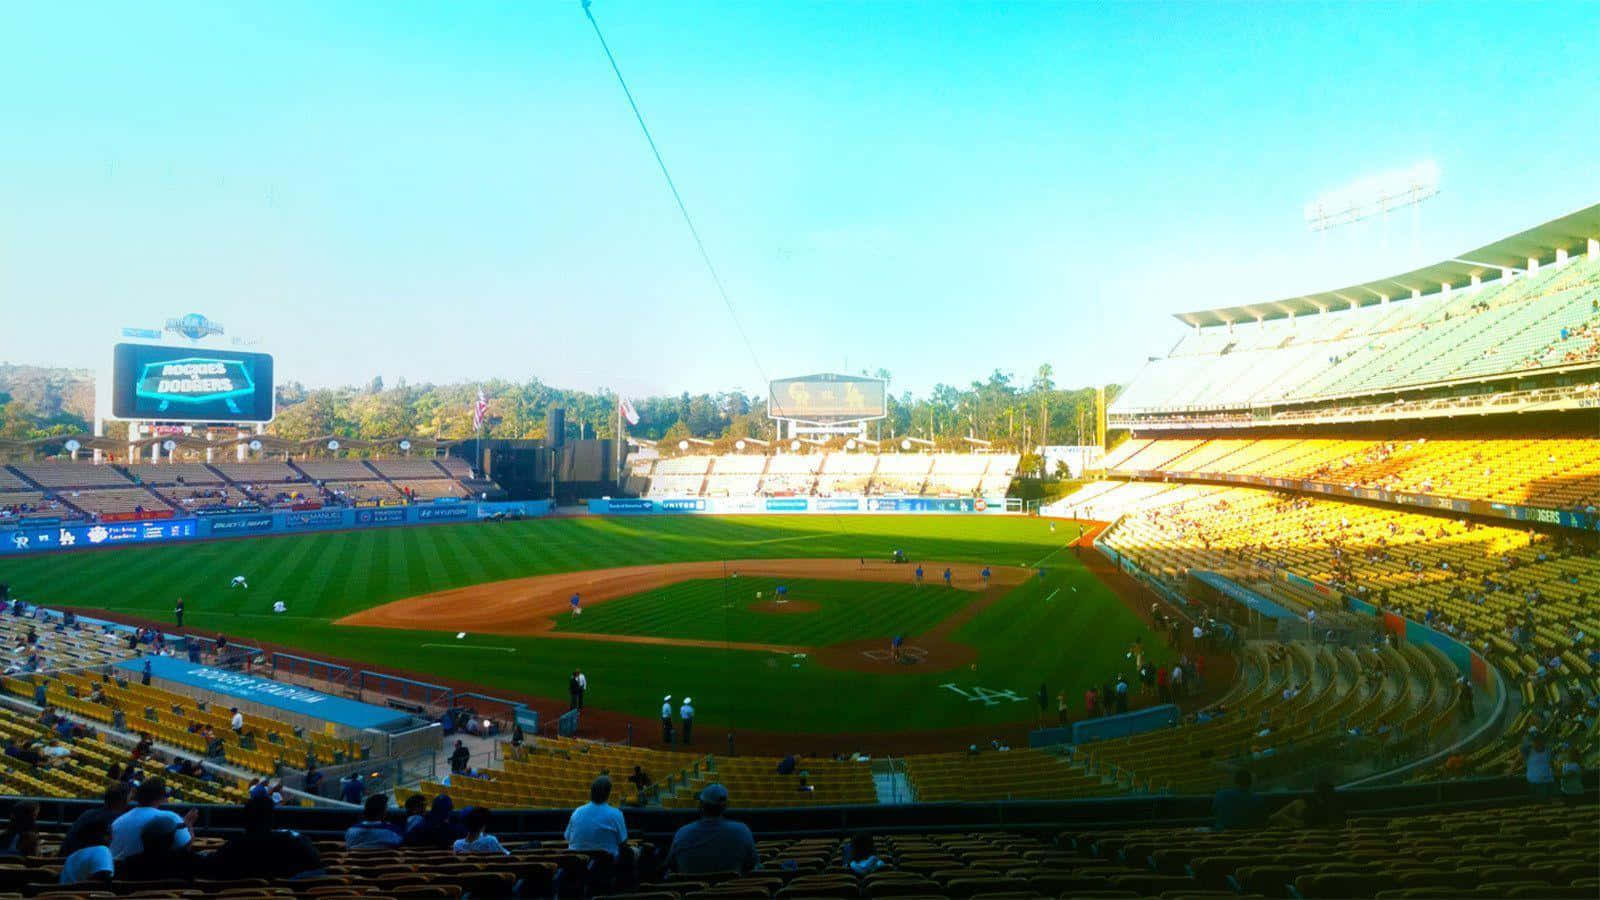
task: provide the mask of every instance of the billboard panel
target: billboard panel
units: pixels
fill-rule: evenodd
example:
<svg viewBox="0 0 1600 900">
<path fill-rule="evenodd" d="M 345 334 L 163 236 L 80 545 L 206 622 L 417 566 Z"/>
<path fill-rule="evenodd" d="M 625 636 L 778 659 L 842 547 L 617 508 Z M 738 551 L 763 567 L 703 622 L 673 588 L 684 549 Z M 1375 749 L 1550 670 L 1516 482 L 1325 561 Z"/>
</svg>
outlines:
<svg viewBox="0 0 1600 900">
<path fill-rule="evenodd" d="M 859 376 L 820 374 L 809 376 L 773 380 L 770 384 L 768 415 L 776 418 L 818 421 L 880 418 L 886 416 L 886 382 L 881 379 Z"/>
<path fill-rule="evenodd" d="M 270 422 L 274 415 L 273 357 L 266 354 L 207 348 L 121 343 L 115 345 L 112 372 L 112 411 L 115 418 L 164 421 L 223 422 Z"/>
</svg>

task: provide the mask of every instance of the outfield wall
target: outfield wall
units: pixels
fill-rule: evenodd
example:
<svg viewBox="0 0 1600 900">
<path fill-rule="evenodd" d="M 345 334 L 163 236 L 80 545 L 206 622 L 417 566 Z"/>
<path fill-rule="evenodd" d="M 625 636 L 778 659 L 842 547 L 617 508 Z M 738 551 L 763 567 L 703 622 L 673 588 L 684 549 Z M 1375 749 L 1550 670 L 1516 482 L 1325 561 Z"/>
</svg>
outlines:
<svg viewBox="0 0 1600 900">
<path fill-rule="evenodd" d="M 1022 511 L 1019 503 L 1008 509 L 1007 498 L 884 497 L 839 496 L 835 497 L 797 496 L 793 497 L 695 497 L 607 498 L 587 501 L 589 513 L 600 515 L 720 515 L 789 514 L 1002 514 Z"/>
<path fill-rule="evenodd" d="M 387 507 L 260 511 L 131 522 L 75 523 L 43 526 L 27 525 L 0 531 L 0 556 L 130 545 L 164 544 L 196 540 L 427 524 L 444 524 L 480 520 L 496 516 L 542 517 L 550 512 L 550 501 L 516 501 L 512 502 L 458 501 Z"/>
</svg>

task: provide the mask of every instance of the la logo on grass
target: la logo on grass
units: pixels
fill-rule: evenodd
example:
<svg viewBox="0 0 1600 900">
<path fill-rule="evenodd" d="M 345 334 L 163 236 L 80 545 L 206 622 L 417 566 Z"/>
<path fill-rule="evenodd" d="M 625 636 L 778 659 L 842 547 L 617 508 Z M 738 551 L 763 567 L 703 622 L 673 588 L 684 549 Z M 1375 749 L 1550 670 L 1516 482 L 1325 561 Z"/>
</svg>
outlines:
<svg viewBox="0 0 1600 900">
<path fill-rule="evenodd" d="M 946 683 L 939 686 L 955 693 L 971 702 L 981 702 L 986 706 L 996 706 L 1006 701 L 1015 702 L 1025 702 L 1026 698 L 1009 689 L 994 690 L 980 686 L 975 686 L 969 689 L 964 689 L 953 683 Z"/>
</svg>

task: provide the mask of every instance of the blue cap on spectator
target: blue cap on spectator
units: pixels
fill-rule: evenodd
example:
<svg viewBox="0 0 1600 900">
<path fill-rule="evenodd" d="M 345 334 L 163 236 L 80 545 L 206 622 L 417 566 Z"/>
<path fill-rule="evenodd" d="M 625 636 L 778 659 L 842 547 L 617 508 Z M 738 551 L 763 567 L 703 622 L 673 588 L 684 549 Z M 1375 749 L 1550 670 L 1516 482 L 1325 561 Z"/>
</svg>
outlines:
<svg viewBox="0 0 1600 900">
<path fill-rule="evenodd" d="M 726 804 L 730 798 L 726 789 L 721 783 L 713 783 L 704 788 L 700 793 L 698 798 L 701 803 L 712 804 Z"/>
</svg>

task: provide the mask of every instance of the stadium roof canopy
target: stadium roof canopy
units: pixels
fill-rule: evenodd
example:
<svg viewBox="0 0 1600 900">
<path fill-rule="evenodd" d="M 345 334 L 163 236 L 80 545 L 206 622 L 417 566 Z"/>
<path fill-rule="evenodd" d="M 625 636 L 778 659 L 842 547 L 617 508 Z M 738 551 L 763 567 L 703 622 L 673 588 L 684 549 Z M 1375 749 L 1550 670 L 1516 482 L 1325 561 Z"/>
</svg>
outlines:
<svg viewBox="0 0 1600 900">
<path fill-rule="evenodd" d="M 1588 239 L 1600 237 L 1600 203 L 1451 258 L 1398 275 L 1330 291 L 1253 304 L 1181 313 L 1175 317 L 1191 326 L 1210 326 L 1312 314 L 1380 303 L 1384 296 L 1394 299 L 1409 298 L 1414 290 L 1424 294 L 1438 292 L 1445 283 L 1453 288 L 1468 286 L 1475 275 L 1484 280 L 1498 279 L 1501 268 L 1523 271 L 1532 257 L 1547 262 L 1554 259 L 1557 248 L 1582 253 Z"/>
</svg>

